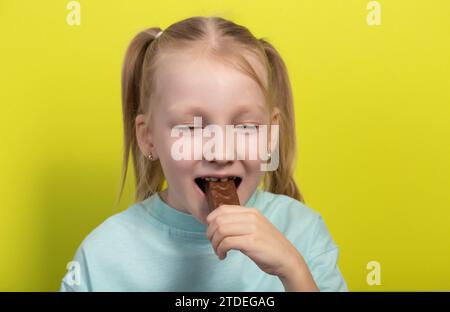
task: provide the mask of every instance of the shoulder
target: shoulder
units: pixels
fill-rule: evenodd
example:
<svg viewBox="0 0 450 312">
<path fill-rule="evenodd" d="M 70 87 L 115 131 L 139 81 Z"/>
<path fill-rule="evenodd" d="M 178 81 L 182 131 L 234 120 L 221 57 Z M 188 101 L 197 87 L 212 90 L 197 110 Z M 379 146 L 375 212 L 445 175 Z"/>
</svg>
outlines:
<svg viewBox="0 0 450 312">
<path fill-rule="evenodd" d="M 74 266 L 72 271 L 68 271 L 62 280 L 61 291 L 87 291 L 95 289 L 98 285 L 98 281 L 106 280 L 109 273 L 118 271 L 129 258 L 133 256 L 139 250 L 138 246 L 149 237 L 152 237 L 151 233 L 145 233 L 145 230 L 151 230 L 153 227 L 145 226 L 148 222 L 147 211 L 142 201 L 131 205 L 125 210 L 111 216 L 106 219 L 86 236 L 78 247 L 71 262 Z M 79 276 L 81 283 L 77 285 L 73 285 L 73 276 Z"/>
<path fill-rule="evenodd" d="M 89 251 L 90 254 L 95 253 L 101 253 L 105 251 L 117 250 L 134 237 L 138 237 L 141 230 L 148 221 L 147 212 L 141 202 L 139 202 L 131 205 L 125 210 L 115 214 L 107 218 L 100 224 L 96 227 L 85 237 L 80 246 L 85 252 Z"/>
<path fill-rule="evenodd" d="M 326 226 L 321 214 L 304 203 L 285 195 L 277 194 L 265 191 L 259 191 L 255 204 L 256 208 L 278 228 L 285 236 L 305 253 L 312 256 L 327 250 L 333 249 L 337 247 L 334 242 Z"/>
<path fill-rule="evenodd" d="M 321 291 L 347 291 L 348 289 L 344 279 L 338 267 L 339 250 L 329 231 L 321 214 L 315 211 L 304 203 L 285 195 L 281 195 L 260 191 L 257 195 L 257 199 L 255 203 L 256 208 L 274 224 L 293 244 L 305 259 L 317 285 Z"/>
<path fill-rule="evenodd" d="M 304 203 L 286 195 L 272 193 L 265 191 L 258 191 L 257 199 L 255 203 L 256 208 L 266 217 L 281 227 L 285 229 L 293 226 L 294 224 L 298 226 L 300 222 L 303 227 L 312 227 L 317 220 L 321 217 L 320 214 L 308 206 Z"/>
</svg>

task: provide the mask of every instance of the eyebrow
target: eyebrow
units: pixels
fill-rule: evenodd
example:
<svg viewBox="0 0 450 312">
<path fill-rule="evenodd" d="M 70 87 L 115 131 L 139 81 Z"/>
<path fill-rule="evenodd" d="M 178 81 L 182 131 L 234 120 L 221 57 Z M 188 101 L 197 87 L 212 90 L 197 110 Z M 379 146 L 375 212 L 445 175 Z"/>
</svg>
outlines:
<svg viewBox="0 0 450 312">
<path fill-rule="evenodd" d="M 185 116 L 203 116 L 205 112 L 204 108 L 206 107 L 197 105 L 193 107 L 194 108 L 187 110 L 183 110 L 181 107 L 184 105 L 176 106 L 175 105 L 168 109 L 169 113 L 174 113 L 172 112 L 180 113 Z M 236 115 L 240 115 L 245 113 L 249 113 L 256 112 L 264 114 L 266 109 L 264 105 L 264 104 L 255 104 L 250 106 L 246 105 L 239 105 L 238 109 L 233 113 Z M 257 106 L 257 110 L 255 112 L 252 108 Z"/>
<path fill-rule="evenodd" d="M 168 110 L 169 113 L 180 113 L 183 115 L 190 115 L 194 116 L 199 115 L 203 115 L 204 111 L 202 107 L 200 106 L 196 106 L 189 110 L 183 109 L 184 104 L 179 104 L 181 105 L 172 105 Z"/>
<path fill-rule="evenodd" d="M 240 105 L 238 110 L 236 111 L 240 113 L 249 112 L 253 112 L 252 108 L 256 107 L 258 112 L 264 113 L 266 109 L 265 105 L 263 104 L 255 103 L 251 105 Z"/>
</svg>

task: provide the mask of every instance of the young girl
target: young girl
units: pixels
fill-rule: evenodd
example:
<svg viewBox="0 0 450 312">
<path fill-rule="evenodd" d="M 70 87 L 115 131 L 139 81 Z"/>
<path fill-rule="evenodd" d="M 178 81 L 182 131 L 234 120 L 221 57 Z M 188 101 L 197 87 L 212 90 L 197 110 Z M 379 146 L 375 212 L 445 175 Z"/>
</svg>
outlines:
<svg viewBox="0 0 450 312">
<path fill-rule="evenodd" d="M 347 286 L 337 266 L 338 250 L 320 214 L 306 206 L 292 176 L 295 151 L 294 111 L 290 83 L 285 65 L 275 48 L 264 39 L 257 39 L 244 27 L 219 17 L 193 17 L 174 24 L 162 31 L 158 28 L 150 28 L 138 34 L 130 44 L 124 62 L 122 82 L 125 143 L 121 195 L 125 181 L 130 150 L 136 179 L 136 203 L 124 211 L 109 218 L 86 237 L 77 251 L 61 284 L 62 291 L 347 291 Z M 183 132 L 184 142 L 193 142 L 192 132 L 207 125 L 233 126 L 241 136 L 252 136 L 246 130 L 257 129 L 262 125 L 278 125 L 280 140 L 274 141 L 280 153 L 276 170 L 261 171 L 262 160 L 245 157 L 223 157 L 180 159 L 174 156 L 174 146 L 178 139 L 173 136 L 174 129 Z M 210 212 L 203 184 L 206 180 L 233 179 L 241 205 L 222 205 Z M 194 117 L 201 117 L 201 126 L 194 124 Z M 269 144 L 268 154 L 274 156 L 274 146 Z"/>
</svg>

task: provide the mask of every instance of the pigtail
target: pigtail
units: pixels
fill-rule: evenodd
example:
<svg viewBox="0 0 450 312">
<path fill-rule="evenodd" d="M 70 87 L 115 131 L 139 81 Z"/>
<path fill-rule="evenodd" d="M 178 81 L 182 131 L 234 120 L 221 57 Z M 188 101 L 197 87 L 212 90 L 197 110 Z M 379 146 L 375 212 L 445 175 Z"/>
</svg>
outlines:
<svg viewBox="0 0 450 312">
<path fill-rule="evenodd" d="M 122 195 L 126 180 L 129 158 L 131 151 L 136 182 L 136 200 L 141 200 L 150 194 L 161 189 L 162 183 L 162 172 L 159 160 L 152 163 L 141 153 L 137 142 L 135 126 L 135 120 L 137 115 L 142 112 L 141 94 L 143 93 L 143 85 L 142 80 L 143 64 L 147 50 L 154 40 L 156 35 L 160 30 L 159 28 L 150 28 L 136 35 L 130 44 L 125 55 L 122 71 L 122 104 L 124 133 L 122 173 L 121 178 L 119 194 L 117 200 L 118 204 Z M 141 175 L 147 175 L 152 173 L 156 173 L 152 176 L 158 179 L 152 182 Z"/>
<path fill-rule="evenodd" d="M 269 63 L 270 71 L 269 78 L 271 86 L 271 99 L 276 107 L 280 110 L 279 128 L 280 132 L 279 141 L 279 167 L 274 171 L 268 172 L 264 178 L 264 184 L 267 191 L 277 194 L 284 194 L 300 201 L 304 203 L 304 198 L 300 192 L 293 177 L 296 147 L 295 124 L 292 90 L 286 66 L 280 55 L 272 45 L 264 39 L 259 39 L 267 57 Z"/>
</svg>

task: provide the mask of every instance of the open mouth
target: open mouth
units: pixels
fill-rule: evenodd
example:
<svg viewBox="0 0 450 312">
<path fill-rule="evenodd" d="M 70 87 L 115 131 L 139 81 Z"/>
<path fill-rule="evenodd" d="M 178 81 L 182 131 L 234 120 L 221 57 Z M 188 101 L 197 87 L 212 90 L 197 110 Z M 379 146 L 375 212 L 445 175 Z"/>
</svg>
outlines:
<svg viewBox="0 0 450 312">
<path fill-rule="evenodd" d="M 241 182 L 242 182 L 242 178 L 237 176 L 230 176 L 228 177 L 221 178 L 207 177 L 201 177 L 195 178 L 195 182 L 203 192 L 204 194 L 206 191 L 206 182 L 211 181 L 219 181 L 224 182 L 232 179 L 237 189 Z"/>
</svg>

